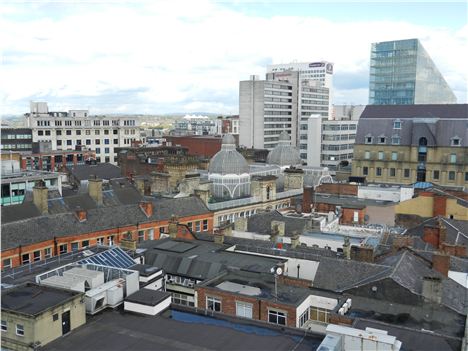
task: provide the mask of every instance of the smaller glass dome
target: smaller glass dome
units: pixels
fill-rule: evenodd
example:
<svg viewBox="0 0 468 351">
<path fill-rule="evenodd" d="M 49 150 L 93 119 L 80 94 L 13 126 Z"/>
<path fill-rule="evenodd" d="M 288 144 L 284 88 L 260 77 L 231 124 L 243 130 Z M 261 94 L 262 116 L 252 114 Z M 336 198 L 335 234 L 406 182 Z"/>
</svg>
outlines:
<svg viewBox="0 0 468 351">
<path fill-rule="evenodd" d="M 269 153 L 267 157 L 267 164 L 277 165 L 281 167 L 290 166 L 297 166 L 302 164 L 299 151 L 295 147 L 291 146 L 290 135 L 285 131 L 281 132 L 277 146 L 272 150 Z"/>
</svg>

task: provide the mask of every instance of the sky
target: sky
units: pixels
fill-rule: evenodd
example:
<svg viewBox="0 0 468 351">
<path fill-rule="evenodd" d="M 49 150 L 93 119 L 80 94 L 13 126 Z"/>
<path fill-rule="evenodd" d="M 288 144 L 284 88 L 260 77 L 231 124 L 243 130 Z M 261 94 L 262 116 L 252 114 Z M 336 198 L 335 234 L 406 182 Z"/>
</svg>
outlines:
<svg viewBox="0 0 468 351">
<path fill-rule="evenodd" d="M 264 77 L 267 65 L 273 63 L 329 61 L 334 62 L 334 83 L 332 100 L 334 104 L 366 104 L 368 100 L 369 60 L 371 43 L 380 41 L 419 38 L 461 103 L 467 103 L 468 67 L 468 15 L 466 2 L 345 1 L 340 2 L 298 1 L 210 1 L 206 0 L 130 1 L 71 1 L 13 1 L 3 0 L 0 6 L 0 83 L 1 115 L 29 113 L 29 101 L 48 101 L 50 110 L 89 109 L 91 114 L 114 113 L 130 113 L 153 114 L 207 112 L 225 114 L 238 114 L 239 81 L 249 79 L 250 74 Z"/>
</svg>

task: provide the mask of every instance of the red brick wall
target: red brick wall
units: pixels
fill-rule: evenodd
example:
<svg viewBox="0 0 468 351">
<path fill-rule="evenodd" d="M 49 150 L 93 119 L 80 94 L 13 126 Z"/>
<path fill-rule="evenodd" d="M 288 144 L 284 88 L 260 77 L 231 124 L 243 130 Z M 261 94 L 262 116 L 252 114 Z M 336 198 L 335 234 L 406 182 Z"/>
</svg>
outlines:
<svg viewBox="0 0 468 351">
<path fill-rule="evenodd" d="M 354 212 L 357 211 L 358 213 L 358 224 L 364 224 L 365 220 L 364 218 L 365 216 L 365 209 L 342 208 L 342 214 L 340 220 L 340 224 L 354 224 Z"/>
<path fill-rule="evenodd" d="M 436 195 L 435 197 L 434 195 L 433 206 L 433 216 L 441 216 L 445 217 L 446 215 L 446 209 L 447 197 L 445 196 Z"/>
<path fill-rule="evenodd" d="M 442 252 L 446 253 L 446 254 L 454 256 L 461 257 L 467 256 L 467 249 L 465 246 L 459 245 L 452 245 L 445 243 L 441 243 L 441 248 Z"/>
<path fill-rule="evenodd" d="M 335 194 L 350 195 L 357 196 L 358 194 L 358 186 L 356 185 L 351 184 L 331 183 L 324 183 L 317 187 L 316 190 L 317 193 Z"/>
<path fill-rule="evenodd" d="M 442 254 L 438 254 L 434 253 L 432 257 L 432 268 L 437 271 L 441 273 L 445 276 L 448 276 L 448 273 L 450 265 L 450 256 L 448 255 Z"/>
<path fill-rule="evenodd" d="M 291 277 L 285 276 L 283 275 L 279 277 L 278 282 L 279 284 L 283 284 L 293 286 L 308 288 L 312 286 L 312 281 L 304 279 Z"/>
<path fill-rule="evenodd" d="M 93 246 L 97 244 L 97 239 L 104 236 L 104 244 L 108 244 L 107 237 L 113 235 L 115 244 L 118 244 L 122 238 L 126 238 L 128 232 L 130 231 L 133 240 L 138 240 L 138 231 L 145 230 L 145 235 L 144 239 L 148 241 L 148 229 L 154 228 L 154 239 L 160 239 L 160 228 L 164 226 L 166 234 L 169 221 L 164 221 L 157 221 L 139 224 L 138 226 L 132 225 L 126 227 L 114 228 L 106 230 L 87 233 L 56 238 L 56 242 L 50 240 L 21 247 L 5 250 L 1 252 L 1 264 L 3 270 L 3 259 L 11 258 L 13 267 L 21 265 L 21 260 L 22 254 L 30 253 L 30 260 L 32 263 L 33 252 L 41 249 L 41 259 L 44 259 L 44 248 L 52 247 L 52 256 L 59 256 L 59 247 L 63 244 L 67 244 L 68 248 L 67 252 L 71 252 L 71 243 L 76 242 L 80 242 L 80 250 L 83 240 L 89 240 L 89 246 Z M 179 223 L 184 224 L 192 222 L 194 227 L 196 221 L 208 220 L 208 232 L 213 232 L 213 213 L 208 213 L 203 215 L 183 217 L 179 218 Z M 193 239 L 193 237 L 187 229 L 183 226 L 178 226 L 178 238 Z"/>
<path fill-rule="evenodd" d="M 171 142 L 173 146 L 180 145 L 180 146 L 188 148 L 188 154 L 210 158 L 216 154 L 221 148 L 221 138 L 209 137 L 178 136 L 166 136 L 166 141 Z"/>
<path fill-rule="evenodd" d="M 208 287 L 198 287 L 196 288 L 198 299 L 198 308 L 202 309 L 206 309 L 206 297 L 208 296 L 215 297 L 221 300 L 221 313 L 233 316 L 236 316 L 236 301 L 244 302 L 252 304 L 253 315 L 253 319 L 268 322 L 268 309 L 270 308 L 287 312 L 287 327 L 296 327 L 296 308 L 292 306 L 265 300 L 238 295 Z"/>
<path fill-rule="evenodd" d="M 352 325 L 353 321 L 353 319 L 346 316 L 344 316 L 336 314 L 330 314 L 329 317 L 329 323 L 332 324 L 337 324 Z"/>
<path fill-rule="evenodd" d="M 431 244 L 432 245 L 436 248 L 440 247 L 439 246 L 439 228 L 437 227 L 425 225 L 423 231 L 423 235 L 422 239 L 426 242 Z"/>
</svg>

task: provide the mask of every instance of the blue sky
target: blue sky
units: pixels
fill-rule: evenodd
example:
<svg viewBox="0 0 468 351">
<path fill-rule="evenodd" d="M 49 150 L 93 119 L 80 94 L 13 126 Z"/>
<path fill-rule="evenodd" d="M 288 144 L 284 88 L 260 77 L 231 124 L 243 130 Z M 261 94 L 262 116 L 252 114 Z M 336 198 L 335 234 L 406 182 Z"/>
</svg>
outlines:
<svg viewBox="0 0 468 351">
<path fill-rule="evenodd" d="M 370 43 L 378 41 L 419 38 L 458 97 L 459 102 L 467 102 L 467 79 L 468 41 L 467 6 L 465 2 L 329 2 L 307 1 L 284 2 L 280 1 L 117 1 L 62 1 L 3 2 L 0 6 L 0 46 L 2 54 L 0 93 L 3 114 L 19 114 L 27 112 L 30 100 L 48 101 L 51 109 L 89 108 L 92 113 L 157 113 L 202 111 L 228 114 L 238 112 L 238 84 L 253 74 L 263 76 L 268 63 L 277 63 L 327 60 L 335 63 L 333 102 L 337 104 L 349 103 L 366 104 L 368 95 L 368 72 Z"/>
</svg>

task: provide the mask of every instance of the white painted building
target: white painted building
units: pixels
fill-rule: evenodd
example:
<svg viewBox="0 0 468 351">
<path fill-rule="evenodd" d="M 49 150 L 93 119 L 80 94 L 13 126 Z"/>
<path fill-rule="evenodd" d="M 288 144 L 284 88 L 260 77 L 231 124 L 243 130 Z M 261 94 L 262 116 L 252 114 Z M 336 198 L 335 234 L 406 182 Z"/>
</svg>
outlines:
<svg viewBox="0 0 468 351">
<path fill-rule="evenodd" d="M 119 116 L 90 116 L 88 110 L 71 110 L 68 112 L 49 112 L 46 102 L 31 102 L 31 106 L 30 113 L 25 114 L 26 121 L 26 125 L 32 129 L 32 142 L 47 141 L 51 142 L 52 150 L 74 150 L 87 148 L 96 151 L 96 160 L 99 162 L 108 162 L 116 164 L 117 160 L 117 155 L 114 148 L 119 147 L 131 147 L 132 141 L 140 141 L 139 121 L 133 117 Z"/>
</svg>

